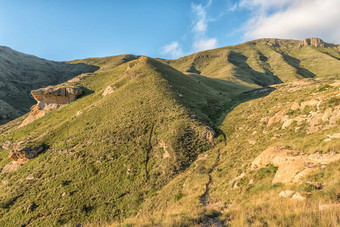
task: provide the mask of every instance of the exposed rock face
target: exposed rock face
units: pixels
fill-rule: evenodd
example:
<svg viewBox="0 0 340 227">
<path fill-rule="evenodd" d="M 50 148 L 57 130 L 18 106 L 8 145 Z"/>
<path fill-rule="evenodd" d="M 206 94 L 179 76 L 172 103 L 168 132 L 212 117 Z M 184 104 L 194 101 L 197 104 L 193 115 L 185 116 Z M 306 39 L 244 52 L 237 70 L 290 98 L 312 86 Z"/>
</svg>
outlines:
<svg viewBox="0 0 340 227">
<path fill-rule="evenodd" d="M 327 96 L 323 95 L 304 101 L 300 102 L 295 102 L 290 105 L 289 109 L 282 109 L 278 104 L 278 108 L 275 112 L 274 108 L 270 116 L 263 117 L 260 121 L 266 123 L 266 126 L 269 127 L 276 123 L 281 123 L 281 129 L 288 129 L 292 124 L 295 128 L 295 131 L 297 131 L 304 125 L 308 126 L 305 129 L 307 134 L 318 132 L 327 129 L 337 127 L 340 119 L 340 105 L 337 104 L 339 95 L 337 94 L 330 94 Z M 334 104 L 333 106 L 329 104 L 333 100 Z M 325 141 L 330 141 L 333 137 L 329 136 L 331 137 Z M 333 138 L 338 138 L 336 134 Z"/>
<path fill-rule="evenodd" d="M 36 100 L 41 103 L 43 102 L 46 103 L 67 104 L 75 100 L 78 96 L 82 94 L 82 90 L 80 88 L 76 87 L 65 87 L 57 88 L 50 86 L 49 87 L 36 90 L 33 90 L 31 93 L 35 99 Z"/>
<path fill-rule="evenodd" d="M 53 110 L 58 108 L 75 100 L 75 99 L 84 92 L 80 88 L 76 87 L 56 87 L 48 86 L 50 87 L 33 90 L 31 93 L 34 98 L 38 103 L 34 106 L 26 119 L 22 123 L 20 126 L 21 127 L 45 115 Z"/>
<path fill-rule="evenodd" d="M 44 146 L 42 145 L 41 145 L 34 147 L 27 146 L 27 142 L 22 141 L 21 142 L 15 143 L 6 142 L 2 147 L 10 150 L 9 152 L 9 156 L 12 160 L 12 162 L 8 164 L 2 169 L 1 174 L 3 173 L 16 171 L 18 169 L 24 164 L 30 160 L 28 159 L 32 159 L 35 158 L 38 154 L 44 150 Z"/>
<path fill-rule="evenodd" d="M 273 164 L 274 166 L 279 167 L 277 171 L 272 182 L 273 184 L 278 183 L 285 183 L 289 184 L 298 182 L 305 176 L 311 173 L 319 168 L 328 164 L 335 161 L 340 160 L 340 154 L 313 154 L 309 155 L 305 154 L 301 154 L 300 152 L 288 149 L 277 147 L 271 147 L 262 152 L 252 163 L 251 167 L 254 169 L 267 167 L 269 164 Z"/>
<path fill-rule="evenodd" d="M 314 37 L 310 37 L 303 40 L 304 41 L 298 40 L 279 39 L 271 38 L 267 38 L 259 39 L 247 42 L 248 43 L 253 45 L 260 44 L 265 44 L 270 46 L 279 47 L 284 47 L 293 48 L 297 46 L 299 47 L 306 46 L 311 46 L 318 47 L 322 48 L 332 46 L 336 46 L 333 44 L 324 42 L 322 39 Z"/>
<path fill-rule="evenodd" d="M 319 38 L 307 38 L 303 40 L 303 44 L 304 46 L 308 46 L 321 47 L 321 48 L 325 47 L 325 42 Z"/>
</svg>

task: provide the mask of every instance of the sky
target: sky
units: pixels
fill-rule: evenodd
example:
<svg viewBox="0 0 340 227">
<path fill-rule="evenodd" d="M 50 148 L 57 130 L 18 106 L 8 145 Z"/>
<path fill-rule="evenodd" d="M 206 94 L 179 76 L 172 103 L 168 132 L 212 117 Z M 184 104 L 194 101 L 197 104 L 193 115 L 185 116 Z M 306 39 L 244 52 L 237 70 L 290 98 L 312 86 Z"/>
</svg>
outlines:
<svg viewBox="0 0 340 227">
<path fill-rule="evenodd" d="M 38 0 L 0 0 L 0 45 L 7 46 L 18 51 L 34 55 L 51 60 L 63 61 L 91 57 L 99 57 L 123 54 L 133 54 L 172 59 L 184 56 L 199 51 L 237 44 L 259 38 L 272 38 L 303 39 L 309 37 L 318 37 L 327 42 L 340 44 L 340 0 L 166 0 Z"/>
</svg>

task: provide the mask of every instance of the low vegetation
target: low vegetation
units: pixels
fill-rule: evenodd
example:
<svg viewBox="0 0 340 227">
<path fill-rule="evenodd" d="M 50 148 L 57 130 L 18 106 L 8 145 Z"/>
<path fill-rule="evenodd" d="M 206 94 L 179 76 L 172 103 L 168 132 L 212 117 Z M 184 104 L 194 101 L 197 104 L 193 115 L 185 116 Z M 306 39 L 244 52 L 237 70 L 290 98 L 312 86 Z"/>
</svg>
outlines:
<svg viewBox="0 0 340 227">
<path fill-rule="evenodd" d="M 30 146 L 44 145 L 45 150 L 14 172 L 5 172 L 0 175 L 0 226 L 58 226 L 78 224 L 120 226 L 146 225 L 189 226 L 193 225 L 270 226 L 335 226 L 340 224 L 339 161 L 326 165 L 303 177 L 299 183 L 289 184 L 272 182 L 279 168 L 272 164 L 256 169 L 250 167 L 255 158 L 268 148 L 278 147 L 293 151 L 290 155 L 339 154 L 339 72 L 338 47 L 323 48 L 295 46 L 295 41 L 282 41 L 286 45 L 274 46 L 271 40 L 260 40 L 235 46 L 202 52 L 175 60 L 152 59 L 144 56 L 123 55 L 103 58 L 92 58 L 70 62 L 74 64 L 83 63 L 101 68 L 74 83 L 85 93 L 75 101 L 51 112 L 23 127 L 18 128 L 25 116 L 0 126 L 0 143 L 28 141 Z M 11 162 L 7 150 L 0 148 L 0 171 Z M 280 191 L 293 190 L 299 199 L 279 197 Z M 327 60 L 321 71 L 320 64 Z"/>
</svg>

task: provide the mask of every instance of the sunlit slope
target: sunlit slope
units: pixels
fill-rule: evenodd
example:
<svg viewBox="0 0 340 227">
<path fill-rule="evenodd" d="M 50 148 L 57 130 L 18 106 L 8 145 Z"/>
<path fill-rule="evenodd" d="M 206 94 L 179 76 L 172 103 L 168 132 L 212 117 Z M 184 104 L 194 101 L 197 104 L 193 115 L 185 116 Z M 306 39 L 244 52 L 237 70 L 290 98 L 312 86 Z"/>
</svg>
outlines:
<svg viewBox="0 0 340 227">
<path fill-rule="evenodd" d="M 302 41 L 294 40 L 268 39 L 260 39 L 233 46 L 230 46 L 201 52 L 174 60 L 168 60 L 167 62 L 174 67 L 183 72 L 195 73 L 209 77 L 235 81 L 249 85 L 259 85 L 263 86 L 276 83 L 291 81 L 296 79 L 328 76 L 339 77 L 340 73 L 340 63 L 339 59 L 340 53 L 339 46 L 327 44 L 323 47 L 318 47 L 310 45 L 303 46 Z"/>
<path fill-rule="evenodd" d="M 226 134 L 227 141 L 217 137 L 215 147 L 199 155 L 189 168 L 177 176 L 156 195 L 145 202 L 139 212 L 138 216 L 125 221 L 128 224 L 135 223 L 167 225 L 189 225 L 207 224 L 239 226 L 247 225 L 292 226 L 308 225 L 331 226 L 339 226 L 339 162 L 340 150 L 339 127 L 340 117 L 339 80 L 329 79 L 305 79 L 275 86 L 276 90 L 272 91 L 268 96 L 243 103 L 232 109 L 219 128 Z M 278 166 L 277 163 L 266 165 L 256 169 L 252 168 L 252 162 L 265 150 L 273 150 L 271 157 L 275 160 L 275 152 L 288 151 L 288 156 L 284 157 L 282 166 Z M 287 190 L 293 191 L 291 197 L 284 198 L 280 193 Z M 275 179 L 283 180 L 292 178 L 296 180 L 292 183 L 283 181 L 274 182 Z M 305 160 L 304 165 L 294 160 Z M 315 160 L 319 160 L 322 164 L 315 164 Z M 284 171 L 280 170 L 286 166 L 290 166 Z M 325 164 L 329 159 L 335 161 Z"/>
<path fill-rule="evenodd" d="M 218 107 L 241 92 L 252 88 L 198 76 L 187 76 L 165 64 L 146 57 L 141 57 L 114 67 L 105 68 L 105 63 L 98 63 L 101 69 L 77 83 L 86 92 L 81 98 L 19 129 L 14 126 L 3 126 L 1 141 L 29 141 L 31 145 L 42 144 L 46 147 L 46 151 L 22 166 L 17 172 L 1 174 L 1 182 L 8 182 L 1 185 L 1 202 L 0 213 L 2 226 L 30 224 L 37 225 L 60 225 L 64 223 L 79 223 L 90 222 L 101 223 L 122 218 L 136 214 L 144 200 L 161 188 L 180 172 L 186 169 L 199 154 L 213 147 L 215 133 L 209 125 L 210 117 Z M 7 156 L 7 151 L 1 150 L 0 169 L 11 160 Z M 109 85 L 115 89 L 112 93 L 102 97 L 103 92 Z M 26 216 L 27 203 L 33 204 L 34 208 Z"/>
</svg>

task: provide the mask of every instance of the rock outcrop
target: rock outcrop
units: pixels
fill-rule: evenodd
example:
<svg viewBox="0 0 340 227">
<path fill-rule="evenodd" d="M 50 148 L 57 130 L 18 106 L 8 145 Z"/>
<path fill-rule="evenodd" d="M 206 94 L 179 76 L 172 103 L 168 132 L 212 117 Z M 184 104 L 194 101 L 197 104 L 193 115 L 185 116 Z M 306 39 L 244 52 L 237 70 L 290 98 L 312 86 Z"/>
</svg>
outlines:
<svg viewBox="0 0 340 227">
<path fill-rule="evenodd" d="M 322 40 L 320 38 L 316 38 L 312 37 L 313 38 L 307 38 L 303 40 L 303 45 L 306 46 L 311 46 L 324 48 L 327 45 L 325 45 L 326 43 Z"/>
<path fill-rule="evenodd" d="M 38 103 L 30 109 L 31 111 L 26 119 L 22 123 L 20 126 L 21 127 L 28 124 L 54 110 L 62 106 L 74 101 L 79 96 L 83 93 L 82 89 L 78 87 L 58 87 L 48 86 L 50 87 L 34 90 L 30 92 L 34 98 Z"/>
<path fill-rule="evenodd" d="M 20 168 L 20 167 L 31 159 L 35 158 L 38 154 L 44 150 L 44 146 L 43 145 L 33 146 L 35 147 L 28 146 L 27 142 L 23 141 L 18 142 L 16 143 L 12 143 L 8 141 L 4 143 L 2 147 L 5 149 L 9 150 L 9 157 L 13 160 L 2 169 L 1 174 L 8 172 L 12 172 L 15 171 Z"/>
<path fill-rule="evenodd" d="M 278 169 L 272 181 L 273 184 L 278 183 L 285 183 L 289 184 L 298 182 L 305 176 L 311 173 L 319 168 L 324 166 L 330 163 L 335 161 L 340 160 L 340 154 L 319 154 L 317 153 L 309 155 L 301 153 L 297 151 L 292 150 L 278 147 L 270 147 L 261 153 L 252 163 L 251 168 L 253 169 L 264 168 L 271 164 L 279 168 Z"/>
<path fill-rule="evenodd" d="M 286 129 L 294 125 L 295 131 L 299 131 L 304 124 L 306 126 L 304 130 L 309 134 L 336 127 L 338 126 L 338 122 L 340 119 L 340 105 L 338 104 L 339 100 L 339 94 L 328 94 L 328 96 L 323 95 L 304 101 L 296 101 L 290 105 L 290 107 L 284 109 L 278 105 L 276 110 L 272 109 L 272 115 L 263 117 L 260 121 L 264 123 L 267 127 L 271 127 L 276 123 L 280 123 L 280 125 L 275 126 L 284 129 Z M 340 138 L 336 135 L 332 136 L 328 136 L 331 138 L 324 141 L 329 141 L 333 138 Z"/>
</svg>

